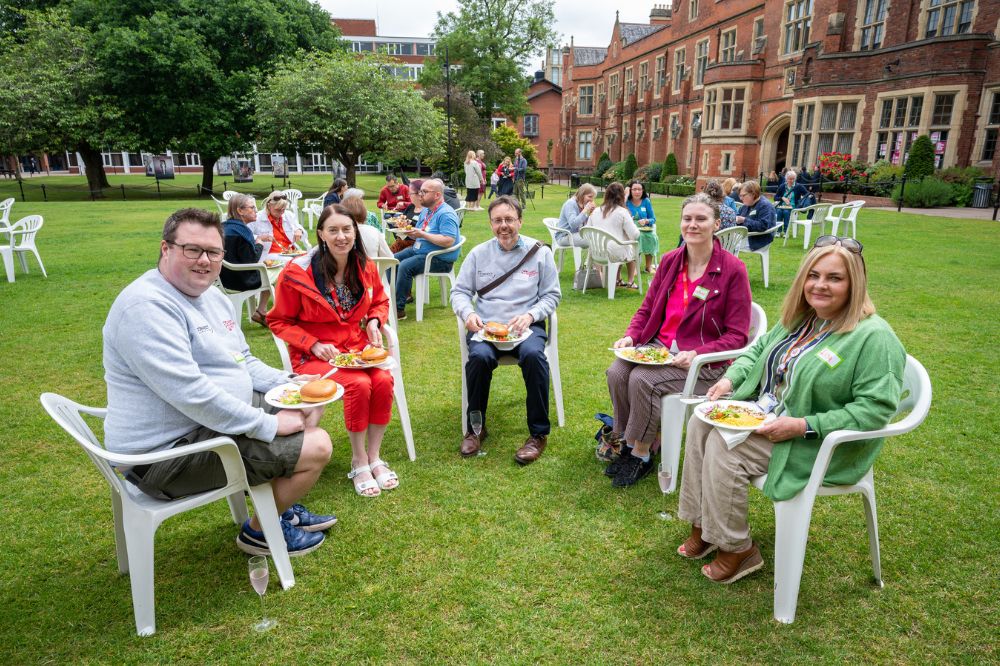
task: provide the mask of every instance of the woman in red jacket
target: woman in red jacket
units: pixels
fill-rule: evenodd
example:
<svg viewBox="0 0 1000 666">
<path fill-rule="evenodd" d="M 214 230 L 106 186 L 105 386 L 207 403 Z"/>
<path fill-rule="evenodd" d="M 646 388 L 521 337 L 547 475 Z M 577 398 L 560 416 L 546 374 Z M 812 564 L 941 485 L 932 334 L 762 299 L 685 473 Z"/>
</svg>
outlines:
<svg viewBox="0 0 1000 666">
<path fill-rule="evenodd" d="M 618 358 L 605 373 L 614 409 L 613 431 L 604 438 L 608 449 L 620 449 L 620 455 L 605 471 L 617 488 L 632 485 L 653 468 L 651 449 L 659 428 L 662 395 L 682 391 L 693 358 L 699 354 L 742 348 L 747 342 L 751 311 L 751 293 L 745 264 L 721 247 L 714 234 L 720 227 L 719 204 L 705 193 L 699 193 L 686 199 L 682 205 L 681 232 L 684 244 L 664 256 L 641 306 L 633 318 L 624 336 L 613 344 L 616 349 L 645 345 L 663 346 L 671 350 L 673 358 L 671 365 L 639 365 Z M 726 363 L 701 368 L 695 390 L 702 393 L 723 374 Z"/>
<path fill-rule="evenodd" d="M 367 345 L 382 347 L 381 325 L 387 321 L 389 303 L 375 264 L 367 260 L 356 224 L 340 204 L 324 208 L 318 222 L 316 246 L 308 253 L 288 264 L 276 283 L 274 308 L 267 314 L 272 332 L 287 343 L 294 371 L 303 374 L 320 374 L 330 370 L 330 361 L 339 353 L 360 351 Z M 393 378 L 388 370 L 376 368 L 340 369 L 334 378 L 344 389 L 344 416 L 352 450 L 352 469 L 349 475 L 359 495 L 371 497 L 398 486 L 398 477 L 380 457 L 380 447 L 391 413 Z"/>
</svg>

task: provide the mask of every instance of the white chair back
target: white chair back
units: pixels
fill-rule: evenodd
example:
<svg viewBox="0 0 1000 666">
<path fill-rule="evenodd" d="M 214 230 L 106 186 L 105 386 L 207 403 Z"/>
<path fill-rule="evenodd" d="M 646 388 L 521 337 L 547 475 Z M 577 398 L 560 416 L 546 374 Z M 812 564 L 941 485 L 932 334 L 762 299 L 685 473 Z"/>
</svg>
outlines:
<svg viewBox="0 0 1000 666">
<path fill-rule="evenodd" d="M 5 226 L 9 224 L 9 219 L 10 213 L 15 202 L 15 198 L 8 198 L 0 202 L 0 226 Z"/>
<path fill-rule="evenodd" d="M 580 236 L 589 243 L 586 265 L 587 270 L 584 280 L 582 292 L 586 293 L 586 283 L 589 277 L 592 266 L 596 264 L 606 266 L 604 279 L 609 299 L 614 299 L 617 274 L 619 266 L 624 262 L 613 261 L 608 249 L 612 243 L 622 247 L 637 246 L 639 241 L 628 241 L 619 239 L 606 230 L 586 226 L 580 229 Z M 635 271 L 639 294 L 643 294 L 643 283 L 641 271 Z"/>
<path fill-rule="evenodd" d="M 394 328 L 398 328 L 398 323 L 396 310 L 395 289 L 395 283 L 396 269 L 400 261 L 393 257 L 373 257 L 369 259 L 374 262 L 377 268 L 383 283 L 383 287 L 388 295 L 390 300 L 389 315 L 389 322 Z"/>
<path fill-rule="evenodd" d="M 458 249 L 461 257 L 461 248 L 466 241 L 466 236 L 460 236 L 457 243 L 449 247 L 433 251 L 426 255 L 423 274 L 414 277 L 415 289 L 416 321 L 422 321 L 424 304 L 430 301 L 430 277 L 439 277 L 442 305 L 447 306 L 450 289 L 456 281 L 455 268 L 458 258 L 452 264 L 448 271 L 438 273 L 430 271 L 433 258 L 453 251 Z"/>
<path fill-rule="evenodd" d="M 235 195 L 240 193 L 238 192 L 229 190 L 225 190 L 222 195 L 222 199 L 227 202 Z"/>
<path fill-rule="evenodd" d="M 747 232 L 747 227 L 735 226 L 720 230 L 714 234 L 719 240 L 723 248 L 735 256 L 738 256 L 739 249 L 746 244 Z"/>
<path fill-rule="evenodd" d="M 213 196 L 211 197 L 217 208 L 221 219 L 224 221 L 228 218 L 228 203 Z"/>
<path fill-rule="evenodd" d="M 288 199 L 288 206 L 287 210 L 291 212 L 296 221 L 299 222 L 300 217 L 298 203 L 303 198 L 303 193 L 297 189 L 287 189 L 283 191 Z"/>
<path fill-rule="evenodd" d="M 543 218 L 543 224 L 550 233 L 552 249 L 557 262 L 558 269 L 561 273 L 564 263 L 566 252 L 572 252 L 574 263 L 574 270 L 579 270 L 582 262 L 582 248 L 571 244 L 572 242 L 570 233 L 567 231 L 558 227 L 558 218 Z M 570 242 L 570 245 L 560 244 L 559 239 Z"/>
</svg>

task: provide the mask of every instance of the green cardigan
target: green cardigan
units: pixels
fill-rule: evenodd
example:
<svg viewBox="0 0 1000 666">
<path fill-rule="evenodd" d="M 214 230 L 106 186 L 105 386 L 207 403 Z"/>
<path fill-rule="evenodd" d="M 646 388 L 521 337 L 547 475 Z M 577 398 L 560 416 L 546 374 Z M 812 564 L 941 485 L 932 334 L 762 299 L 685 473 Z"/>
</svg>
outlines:
<svg viewBox="0 0 1000 666">
<path fill-rule="evenodd" d="M 852 332 L 833 334 L 809 350 L 795 364 L 784 393 L 785 415 L 805 418 L 812 429 L 819 433 L 819 440 L 794 439 L 774 444 L 764 493 L 774 501 L 791 499 L 806 486 L 823 438 L 832 431 L 845 429 L 859 431 L 877 430 L 886 426 L 895 413 L 900 399 L 905 358 L 904 348 L 887 322 L 875 314 L 863 320 Z M 725 376 L 733 382 L 735 400 L 752 400 L 757 396 L 768 355 L 772 348 L 788 335 L 788 331 L 778 323 L 731 365 Z M 824 480 L 825 485 L 855 484 L 872 465 L 884 441 L 879 438 L 845 443 L 836 448 Z"/>
</svg>

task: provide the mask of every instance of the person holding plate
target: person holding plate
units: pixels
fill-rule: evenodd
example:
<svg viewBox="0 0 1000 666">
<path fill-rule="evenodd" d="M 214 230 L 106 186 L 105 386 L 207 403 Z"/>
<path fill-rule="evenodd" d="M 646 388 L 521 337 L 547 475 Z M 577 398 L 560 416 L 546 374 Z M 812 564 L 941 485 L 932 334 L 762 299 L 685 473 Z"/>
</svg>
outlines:
<svg viewBox="0 0 1000 666">
<path fill-rule="evenodd" d="M 629 196 L 626 202 L 627 208 L 640 232 L 638 250 L 640 255 L 645 255 L 645 261 L 644 272 L 648 274 L 654 271 L 653 260 L 659 253 L 659 247 L 655 224 L 656 219 L 649 196 L 645 191 L 643 183 L 637 180 L 629 182 L 628 189 Z"/>
<path fill-rule="evenodd" d="M 243 194 L 234 194 L 228 202 L 228 219 L 223 223 L 225 252 L 224 259 L 230 264 L 251 264 L 259 262 L 264 249 L 262 244 L 255 238 L 250 228 L 257 218 L 257 211 L 254 197 Z M 233 271 L 222 266 L 220 280 L 226 289 L 240 291 L 256 290 L 262 286 L 259 273 L 252 271 Z M 267 327 L 266 318 L 267 307 L 270 297 L 270 291 L 264 291 L 259 295 L 257 309 L 250 315 L 253 321 L 263 326 Z"/>
<path fill-rule="evenodd" d="M 464 261 L 451 294 L 452 311 L 464 322 L 467 330 L 468 360 L 465 368 L 468 397 L 468 415 L 478 411 L 482 417 L 481 433 L 468 432 L 461 443 L 460 452 L 464 457 L 477 456 L 487 435 L 487 407 L 492 376 L 501 354 L 517 355 L 526 387 L 526 405 L 529 436 L 515 454 L 515 461 L 522 465 L 531 464 L 543 454 L 550 430 L 549 411 L 549 367 L 545 352 L 546 332 L 544 322 L 555 310 L 561 298 L 558 274 L 551 250 L 537 241 L 519 233 L 522 223 L 522 208 L 515 198 L 503 194 L 491 202 L 487 209 L 494 238 L 482 243 L 472 250 Z M 473 337 L 483 329 L 488 321 L 506 325 L 510 332 L 519 337 L 529 329 L 531 334 L 511 350 L 501 351 L 491 343 Z"/>
<path fill-rule="evenodd" d="M 264 201 L 264 209 L 260 211 L 255 222 L 251 225 L 251 229 L 258 240 L 264 244 L 264 255 L 270 259 L 278 259 L 281 254 L 297 251 L 296 244 L 303 238 L 305 231 L 288 209 L 289 197 L 282 191 L 273 191 Z"/>
<path fill-rule="evenodd" d="M 617 351 L 642 345 L 661 346 L 674 352 L 669 365 L 638 364 L 618 357 L 607 371 L 607 382 L 614 409 L 613 432 L 605 436 L 597 457 L 611 461 L 605 472 L 617 487 L 631 486 L 653 469 L 651 449 L 659 431 L 662 395 L 682 391 L 693 358 L 699 354 L 742 348 L 747 343 L 751 309 L 751 293 L 746 267 L 738 258 L 724 250 L 713 234 L 720 226 L 718 202 L 701 192 L 683 201 L 680 229 L 684 243 L 678 248 L 664 255 L 641 305 L 623 336 L 612 345 Z M 725 364 L 709 364 L 701 369 L 695 390 L 702 392 L 724 373 Z M 620 450 L 617 460 L 610 452 Z"/>
<path fill-rule="evenodd" d="M 763 560 L 756 544 L 751 540 L 747 514 L 748 485 L 751 478 L 767 473 L 763 493 L 775 501 L 790 500 L 806 486 L 823 437 L 835 430 L 869 431 L 884 428 L 896 411 L 901 393 L 906 351 L 887 322 L 877 316 L 867 291 L 867 278 L 861 243 L 850 238 L 823 235 L 803 260 L 782 306 L 780 322 L 738 358 L 706 395 L 712 401 L 732 393 L 731 399 L 767 405 L 775 416 L 731 449 L 717 430 L 694 415 L 688 424 L 678 516 L 692 524 L 691 536 L 677 549 L 681 556 L 698 560 L 717 550 L 715 561 L 702 567 L 702 573 L 714 582 L 731 583 L 763 567 Z M 823 483 L 854 484 L 870 469 L 882 446 L 881 438 L 842 445 L 834 453 Z"/>
<path fill-rule="evenodd" d="M 366 346 L 383 347 L 381 326 L 387 321 L 389 302 L 374 262 L 368 260 L 357 224 L 343 205 L 335 204 L 324 209 L 318 221 L 315 246 L 306 254 L 291 261 L 279 277 L 275 287 L 275 307 L 267 314 L 272 332 L 288 344 L 293 370 L 304 373 L 324 373 L 330 370 L 332 361 L 341 353 L 362 351 Z M 345 424 L 352 449 L 351 478 L 359 495 L 373 497 L 398 486 L 398 477 L 380 457 L 380 448 L 391 414 L 393 379 L 390 371 L 377 367 L 339 369 L 334 379 L 344 387 L 343 403 Z"/>
</svg>

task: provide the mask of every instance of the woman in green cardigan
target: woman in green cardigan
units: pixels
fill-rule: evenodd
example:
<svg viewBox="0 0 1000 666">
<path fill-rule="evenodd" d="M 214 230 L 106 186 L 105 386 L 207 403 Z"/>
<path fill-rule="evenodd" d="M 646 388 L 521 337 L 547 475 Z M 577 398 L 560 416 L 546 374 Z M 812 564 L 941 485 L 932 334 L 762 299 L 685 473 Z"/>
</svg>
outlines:
<svg viewBox="0 0 1000 666">
<path fill-rule="evenodd" d="M 692 523 L 691 535 L 677 550 L 682 557 L 698 559 L 718 550 L 715 560 L 701 569 L 714 582 L 731 583 L 763 567 L 760 549 L 751 541 L 747 513 L 749 479 L 767 473 L 764 493 L 774 501 L 789 500 L 806 486 L 822 439 L 832 431 L 844 429 L 863 431 L 883 429 L 895 412 L 900 398 L 905 351 L 888 323 L 878 316 L 867 292 L 867 277 L 860 243 L 850 238 L 822 235 L 804 259 L 783 304 L 780 323 L 765 334 L 728 369 L 724 377 L 706 392 L 710 401 L 731 393 L 734 400 L 760 400 L 771 404 L 776 417 L 730 449 L 716 429 L 693 416 L 688 425 L 679 512 L 681 518 Z M 856 483 L 871 466 L 881 449 L 881 438 L 844 444 L 835 451 L 824 482 L 830 484 Z"/>
</svg>

